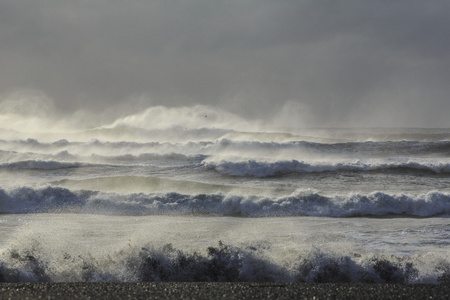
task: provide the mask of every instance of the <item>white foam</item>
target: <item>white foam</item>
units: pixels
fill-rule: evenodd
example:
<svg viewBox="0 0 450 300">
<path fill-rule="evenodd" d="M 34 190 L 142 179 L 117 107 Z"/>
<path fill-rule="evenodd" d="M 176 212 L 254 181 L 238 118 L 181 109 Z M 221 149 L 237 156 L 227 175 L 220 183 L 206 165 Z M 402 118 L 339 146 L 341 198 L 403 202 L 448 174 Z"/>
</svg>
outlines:
<svg viewBox="0 0 450 300">
<path fill-rule="evenodd" d="M 288 197 L 274 198 L 266 198 L 261 196 L 213 194 L 190 195 L 177 193 L 137 194 L 123 194 L 79 191 L 71 191 L 67 189 L 48 187 L 44 189 L 35 189 L 23 187 L 8 191 L 0 190 L 0 201 L 1 213 L 20 213 L 66 211 L 89 213 L 125 215 L 160 215 L 207 214 L 227 216 L 256 217 L 293 216 L 351 217 L 360 216 L 386 216 L 390 215 L 428 217 L 450 215 L 450 195 L 445 193 L 431 192 L 421 195 L 391 195 L 381 192 L 366 194 L 353 194 L 347 195 L 325 196 L 310 191 L 304 192 L 298 192 Z"/>
<path fill-rule="evenodd" d="M 240 161 L 226 160 L 218 160 L 214 161 L 213 158 L 205 160 L 204 165 L 206 168 L 213 169 L 221 173 L 234 176 L 243 176 L 266 177 L 296 173 L 314 173 L 325 172 L 348 171 L 377 171 L 402 170 L 429 171 L 436 173 L 450 173 L 450 163 L 440 161 L 426 160 L 412 160 L 403 161 L 401 160 L 388 162 L 385 160 L 350 160 L 334 159 L 331 161 L 313 161 L 309 162 L 294 160 L 268 161 L 259 161 L 252 159 Z"/>
<path fill-rule="evenodd" d="M 425 237 L 404 231 L 410 243 L 420 243 L 419 251 L 404 253 L 400 251 L 409 248 L 400 241 L 386 240 L 386 236 L 407 229 L 439 228 L 445 233 L 446 219 L 429 220 L 417 219 L 405 221 L 394 220 L 387 225 L 385 220 L 371 219 L 351 219 L 338 223 L 330 218 L 267 218 L 261 219 L 197 217 L 121 217 L 63 214 L 23 216 L 28 222 L 17 229 L 9 241 L 0 246 L 0 278 L 7 282 L 44 281 L 94 281 L 192 281 L 289 282 L 345 282 L 378 283 L 448 283 L 450 264 L 445 247 L 439 248 Z M 374 241 L 391 245 L 387 250 L 373 245 Z M 359 240 L 358 235 L 373 234 L 364 240 Z M 432 250 L 421 244 L 434 245 Z"/>
</svg>

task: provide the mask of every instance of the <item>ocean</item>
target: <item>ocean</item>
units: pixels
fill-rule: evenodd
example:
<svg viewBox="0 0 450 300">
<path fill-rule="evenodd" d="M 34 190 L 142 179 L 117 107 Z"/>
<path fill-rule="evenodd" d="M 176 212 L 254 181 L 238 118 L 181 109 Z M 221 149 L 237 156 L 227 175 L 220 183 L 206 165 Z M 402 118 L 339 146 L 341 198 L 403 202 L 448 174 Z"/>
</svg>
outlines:
<svg viewBox="0 0 450 300">
<path fill-rule="evenodd" d="M 92 127 L 79 125 L 62 126 L 14 126 L 3 117 L 0 128 L 0 282 L 125 282 L 148 281 L 306 282 L 416 283 L 450 283 L 450 129 L 408 128 L 285 128 L 240 119 L 205 107 L 174 109 L 154 107 L 135 114 Z"/>
</svg>

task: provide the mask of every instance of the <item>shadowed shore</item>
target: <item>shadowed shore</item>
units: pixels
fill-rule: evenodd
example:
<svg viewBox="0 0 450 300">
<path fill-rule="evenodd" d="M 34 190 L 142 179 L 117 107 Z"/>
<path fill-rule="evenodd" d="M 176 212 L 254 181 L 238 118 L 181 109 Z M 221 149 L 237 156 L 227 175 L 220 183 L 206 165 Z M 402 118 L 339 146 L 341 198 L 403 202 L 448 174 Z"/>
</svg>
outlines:
<svg viewBox="0 0 450 300">
<path fill-rule="evenodd" d="M 386 284 L 337 284 L 333 283 L 317 284 L 261 283 L 187 283 L 183 282 L 163 283 L 149 283 L 144 283 L 0 283 L 0 299 L 7 299 L 134 299 L 314 299 L 429 299 L 448 299 L 450 292 L 450 284 L 433 285 L 429 284 L 422 285 Z"/>
</svg>

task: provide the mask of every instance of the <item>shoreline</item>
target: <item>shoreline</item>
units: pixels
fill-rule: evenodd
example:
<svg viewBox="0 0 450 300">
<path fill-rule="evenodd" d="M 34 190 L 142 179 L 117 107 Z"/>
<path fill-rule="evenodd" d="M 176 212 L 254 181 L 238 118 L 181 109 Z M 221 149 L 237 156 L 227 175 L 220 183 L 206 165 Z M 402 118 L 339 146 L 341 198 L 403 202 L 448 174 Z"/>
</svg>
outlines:
<svg viewBox="0 0 450 300">
<path fill-rule="evenodd" d="M 450 294 L 450 284 L 369 284 L 347 283 L 322 283 L 318 284 L 304 283 L 232 283 L 228 282 L 218 283 L 194 282 L 164 282 L 158 283 L 150 282 L 128 283 L 90 283 L 77 282 L 73 283 L 0 283 L 0 299 L 35 299 L 39 298 L 52 299 L 184 299 L 311 299 L 411 299 L 447 299 Z"/>
</svg>

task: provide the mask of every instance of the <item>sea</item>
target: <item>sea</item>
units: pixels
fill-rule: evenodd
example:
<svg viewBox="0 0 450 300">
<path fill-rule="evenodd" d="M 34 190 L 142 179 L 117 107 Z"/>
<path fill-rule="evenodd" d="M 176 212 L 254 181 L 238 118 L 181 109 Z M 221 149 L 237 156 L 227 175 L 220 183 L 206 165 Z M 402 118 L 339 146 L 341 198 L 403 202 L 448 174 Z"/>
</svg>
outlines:
<svg viewBox="0 0 450 300">
<path fill-rule="evenodd" d="M 284 127 L 248 120 L 205 106 L 170 108 L 156 106 L 91 127 L 84 122 L 65 124 L 29 118 L 20 122 L 10 116 L 0 118 L 0 282 L 190 282 L 348 282 L 371 283 L 450 283 L 450 128 L 326 128 Z"/>
</svg>

